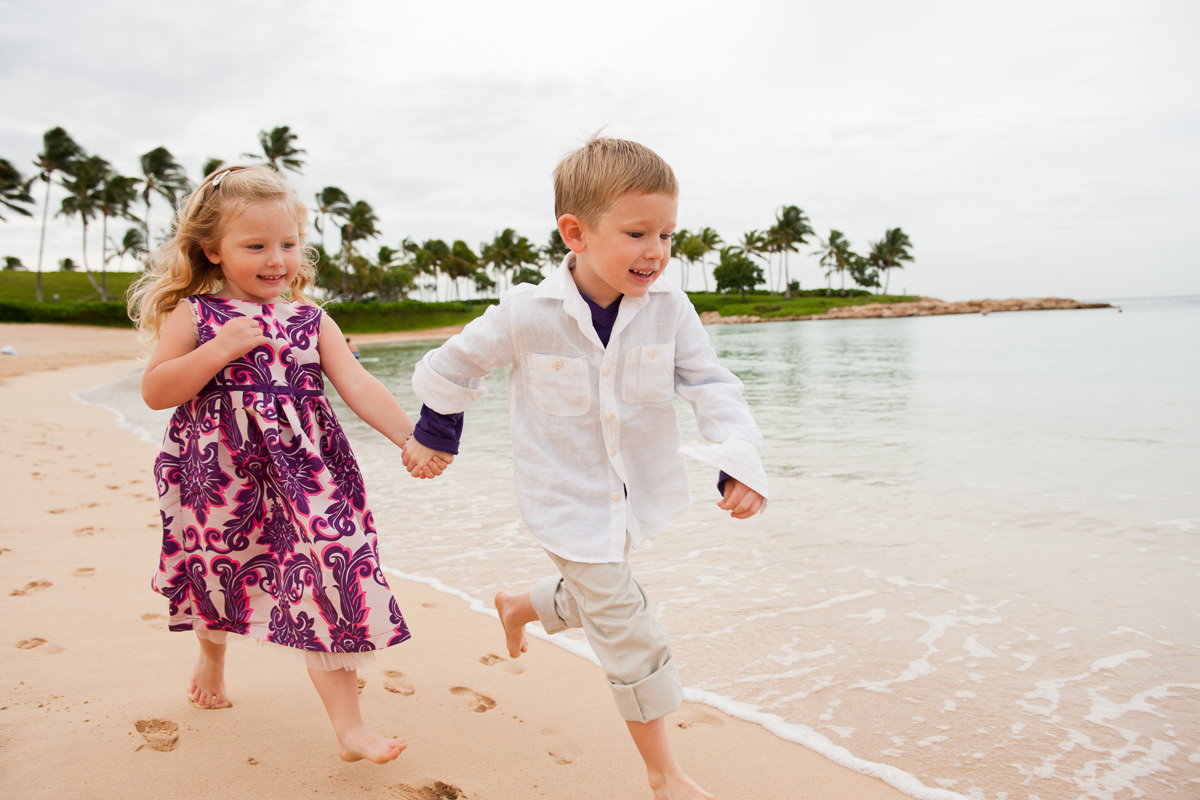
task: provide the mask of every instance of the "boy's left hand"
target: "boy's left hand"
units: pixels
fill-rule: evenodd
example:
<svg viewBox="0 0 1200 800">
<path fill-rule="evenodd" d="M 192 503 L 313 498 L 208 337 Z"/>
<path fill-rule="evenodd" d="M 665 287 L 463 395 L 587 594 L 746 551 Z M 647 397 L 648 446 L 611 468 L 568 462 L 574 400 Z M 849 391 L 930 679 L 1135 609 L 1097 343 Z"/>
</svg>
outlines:
<svg viewBox="0 0 1200 800">
<path fill-rule="evenodd" d="M 753 516 L 761 510 L 764 502 L 763 496 L 733 478 L 729 478 L 725 483 L 723 497 L 718 504 L 719 508 L 729 511 L 731 516 L 736 519 L 745 519 Z"/>
</svg>

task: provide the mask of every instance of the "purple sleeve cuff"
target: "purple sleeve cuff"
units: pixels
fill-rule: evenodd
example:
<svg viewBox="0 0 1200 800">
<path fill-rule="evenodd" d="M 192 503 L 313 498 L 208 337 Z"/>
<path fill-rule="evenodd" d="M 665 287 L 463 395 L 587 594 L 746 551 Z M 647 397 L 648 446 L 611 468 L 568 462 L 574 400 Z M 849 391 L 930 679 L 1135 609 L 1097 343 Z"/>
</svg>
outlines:
<svg viewBox="0 0 1200 800">
<path fill-rule="evenodd" d="M 732 477 L 723 471 L 720 471 L 718 481 L 718 491 L 723 497 L 726 482 Z"/>
<path fill-rule="evenodd" d="M 422 405 L 419 420 L 416 425 L 413 434 L 419 443 L 434 450 L 454 455 L 458 454 L 462 434 L 464 414 L 460 413 L 446 415 L 440 414 Z"/>
</svg>

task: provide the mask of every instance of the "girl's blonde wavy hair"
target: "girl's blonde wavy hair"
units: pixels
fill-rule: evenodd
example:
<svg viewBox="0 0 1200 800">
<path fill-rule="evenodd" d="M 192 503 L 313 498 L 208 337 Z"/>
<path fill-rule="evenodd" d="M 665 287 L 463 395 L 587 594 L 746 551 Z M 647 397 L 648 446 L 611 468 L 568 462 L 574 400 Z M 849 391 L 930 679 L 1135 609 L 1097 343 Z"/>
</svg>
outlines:
<svg viewBox="0 0 1200 800">
<path fill-rule="evenodd" d="M 143 340 L 154 340 L 171 312 L 187 296 L 216 292 L 225 284 L 220 266 L 210 262 L 204 251 L 217 248 L 227 223 L 251 203 L 282 201 L 297 223 L 302 243 L 307 235 L 307 208 L 284 178 L 272 168 L 256 165 L 240 165 L 220 168 L 207 176 L 177 211 L 171 236 L 149 255 L 147 271 L 129 289 L 127 303 L 129 316 L 134 321 Z M 301 267 L 286 292 L 293 301 L 316 304 L 306 293 L 315 280 L 316 250 L 304 244 L 301 249 Z"/>
</svg>

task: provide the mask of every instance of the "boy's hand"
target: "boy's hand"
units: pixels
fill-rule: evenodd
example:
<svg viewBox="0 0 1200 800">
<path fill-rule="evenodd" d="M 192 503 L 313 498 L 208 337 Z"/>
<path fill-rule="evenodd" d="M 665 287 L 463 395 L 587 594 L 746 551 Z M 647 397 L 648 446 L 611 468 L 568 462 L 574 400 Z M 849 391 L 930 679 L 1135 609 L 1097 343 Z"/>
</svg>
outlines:
<svg viewBox="0 0 1200 800">
<path fill-rule="evenodd" d="M 455 458 L 452 454 L 433 450 L 418 442 L 414 436 L 410 436 L 405 443 L 402 454 L 402 463 L 413 478 L 430 479 L 438 477 Z"/>
<path fill-rule="evenodd" d="M 723 497 L 718 504 L 719 508 L 729 511 L 732 517 L 738 519 L 745 519 L 755 515 L 761 510 L 764 502 L 763 496 L 733 478 L 729 478 L 725 483 Z"/>
</svg>

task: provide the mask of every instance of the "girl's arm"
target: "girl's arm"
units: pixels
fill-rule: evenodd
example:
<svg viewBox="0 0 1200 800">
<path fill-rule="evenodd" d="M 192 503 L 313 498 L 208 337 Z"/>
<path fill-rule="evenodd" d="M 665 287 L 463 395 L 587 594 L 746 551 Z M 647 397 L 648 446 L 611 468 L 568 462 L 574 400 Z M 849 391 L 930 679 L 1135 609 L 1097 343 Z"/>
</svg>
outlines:
<svg viewBox="0 0 1200 800">
<path fill-rule="evenodd" d="M 354 413 L 401 448 L 412 432 L 414 425 L 397 401 L 382 383 L 365 369 L 351 352 L 340 329 L 329 315 L 323 314 L 318 345 L 321 368 L 342 398 Z"/>
<path fill-rule="evenodd" d="M 257 321 L 250 317 L 237 318 L 224 325 L 213 339 L 199 346 L 190 305 L 185 301 L 178 304 L 161 329 L 157 344 L 146 367 L 142 382 L 142 395 L 149 408 L 157 410 L 175 407 L 191 399 L 226 365 L 257 347 L 270 344 Z"/>
</svg>

